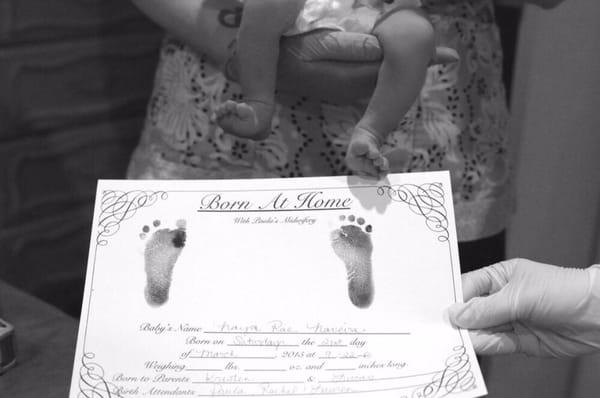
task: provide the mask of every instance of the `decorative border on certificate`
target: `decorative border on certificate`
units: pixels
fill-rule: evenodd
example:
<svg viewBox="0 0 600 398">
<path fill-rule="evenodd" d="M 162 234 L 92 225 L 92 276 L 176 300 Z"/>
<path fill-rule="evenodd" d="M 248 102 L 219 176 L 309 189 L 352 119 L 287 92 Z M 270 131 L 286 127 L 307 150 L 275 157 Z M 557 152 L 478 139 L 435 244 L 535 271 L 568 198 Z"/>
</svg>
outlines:
<svg viewBox="0 0 600 398">
<path fill-rule="evenodd" d="M 407 204 L 410 210 L 414 213 L 424 217 L 427 227 L 432 231 L 439 234 L 437 239 L 441 242 L 447 242 L 449 237 L 447 211 L 445 207 L 445 200 L 443 186 L 441 183 L 429 183 L 420 185 L 409 184 L 390 186 L 380 186 L 377 193 L 381 196 L 385 195 L 394 201 Z"/>
<path fill-rule="evenodd" d="M 413 398 L 435 398 L 444 397 L 452 393 L 469 391 L 476 388 L 476 382 L 475 377 L 471 369 L 471 364 L 465 346 L 461 345 L 454 348 L 454 352 L 446 361 L 444 369 L 433 376 L 431 383 L 428 384 L 415 390 L 412 395 Z"/>
<path fill-rule="evenodd" d="M 393 201 L 406 204 L 413 213 L 424 217 L 426 225 L 431 231 L 439 234 L 438 240 L 445 243 L 449 238 L 447 211 L 445 207 L 445 194 L 442 183 L 435 182 L 420 185 L 410 184 L 375 186 L 364 186 L 359 188 L 375 188 L 379 196 L 385 196 Z M 133 217 L 140 209 L 153 206 L 160 200 L 168 199 L 169 192 L 163 191 L 132 191 L 128 192 L 110 190 L 102 192 L 101 211 L 98 226 L 98 233 L 95 242 L 102 247 L 108 244 L 107 238 L 115 235 L 119 230 L 122 222 Z M 190 193 L 203 191 L 185 191 Z M 334 190 L 339 188 L 328 188 Z"/>
<path fill-rule="evenodd" d="M 165 201 L 168 197 L 167 192 L 161 191 L 131 191 L 127 192 L 110 190 L 108 191 L 103 191 L 100 207 L 100 215 L 98 223 L 98 233 L 96 239 L 96 243 L 100 246 L 106 246 L 108 242 L 107 238 L 116 234 L 119 230 L 122 222 L 133 217 L 139 209 L 152 206 L 160 199 Z"/>
<path fill-rule="evenodd" d="M 359 390 L 348 392 L 346 394 L 359 394 L 406 390 L 417 387 L 410 393 L 411 398 L 442 398 L 456 393 L 469 391 L 476 388 L 476 382 L 465 346 L 461 345 L 454 348 L 454 352 L 449 356 L 445 363 L 445 368 L 433 374 L 431 382 L 421 383 L 416 385 L 384 389 Z M 104 377 L 104 369 L 98 363 L 94 362 L 95 354 L 88 352 L 83 354 L 79 376 L 80 397 L 117 398 L 125 398 L 119 392 L 119 388 L 112 383 L 106 381 Z M 340 394 L 323 392 L 318 394 L 312 393 L 293 393 L 287 394 L 265 394 L 261 396 L 288 396 L 335 395 Z M 221 396 L 225 397 L 248 396 L 243 394 L 205 395 L 200 394 L 196 396 Z M 402 376 L 402 378 L 419 377 L 424 375 Z"/>
<path fill-rule="evenodd" d="M 87 352 L 83 354 L 81 361 L 81 367 L 79 371 L 79 387 L 80 391 L 79 396 L 84 397 L 111 398 L 109 397 L 119 398 L 123 398 L 122 395 L 117 392 L 117 387 L 113 384 L 106 381 L 104 377 L 104 370 L 101 365 L 93 361 L 96 355 L 90 352 Z"/>
<path fill-rule="evenodd" d="M 97 251 L 100 247 L 108 245 L 109 239 L 119 232 L 121 224 L 135 216 L 138 210 L 150 207 L 162 200 L 167 200 L 170 194 L 179 193 L 211 193 L 215 190 L 165 191 L 145 191 L 139 190 L 129 191 L 107 190 L 102 192 L 95 251 L 92 266 L 91 286 L 85 320 L 84 340 L 82 347 L 83 351 L 79 373 L 79 397 L 122 397 L 117 386 L 105 380 L 105 372 L 101 365 L 94 361 L 96 354 L 86 350 L 87 333 L 91 307 Z M 438 241 L 449 245 L 447 249 L 451 250 L 447 202 L 443 182 L 419 184 L 411 184 L 359 186 L 351 189 L 375 189 L 379 197 L 385 197 L 396 203 L 404 203 L 415 215 L 423 217 L 427 228 L 436 235 Z M 440 398 L 454 393 L 467 391 L 477 388 L 476 379 L 471 368 L 470 358 L 464 345 L 463 334 L 457 330 L 460 340 L 460 345 L 456 346 L 440 371 L 431 373 L 431 381 L 403 387 L 393 388 L 386 390 L 356 391 L 351 394 L 370 393 L 394 390 L 412 390 L 411 398 Z M 318 191 L 349 189 L 338 187 L 318 187 Z M 289 188 L 282 191 L 301 191 L 303 188 Z M 455 265 L 450 256 L 450 265 L 453 270 Z M 453 286 L 454 296 L 457 297 L 456 286 Z M 404 378 L 416 377 L 424 375 L 409 375 Z M 348 210 L 347 208 L 318 210 Z M 233 190 L 227 192 L 246 192 L 243 190 Z M 285 394 L 288 395 L 311 395 L 315 394 Z M 226 210 L 214 210 L 220 212 L 229 212 Z M 266 212 L 279 210 L 263 210 Z M 266 191 L 280 191 L 274 189 Z"/>
</svg>

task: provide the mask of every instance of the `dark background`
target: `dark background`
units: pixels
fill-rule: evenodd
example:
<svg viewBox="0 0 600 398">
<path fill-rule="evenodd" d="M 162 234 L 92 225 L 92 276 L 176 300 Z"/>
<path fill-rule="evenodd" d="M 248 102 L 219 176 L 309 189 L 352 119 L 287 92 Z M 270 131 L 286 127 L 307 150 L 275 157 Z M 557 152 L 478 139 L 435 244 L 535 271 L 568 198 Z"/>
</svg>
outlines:
<svg viewBox="0 0 600 398">
<path fill-rule="evenodd" d="M 124 178 L 130 154 L 138 139 L 152 83 L 162 32 L 125 0 L 86 1 L 68 0 L 5 0 L 0 3 L 0 278 L 47 301 L 73 316 L 79 317 L 87 260 L 94 200 L 97 179 Z M 520 9 L 498 6 L 497 12 L 505 53 L 505 82 L 510 90 Z"/>
</svg>

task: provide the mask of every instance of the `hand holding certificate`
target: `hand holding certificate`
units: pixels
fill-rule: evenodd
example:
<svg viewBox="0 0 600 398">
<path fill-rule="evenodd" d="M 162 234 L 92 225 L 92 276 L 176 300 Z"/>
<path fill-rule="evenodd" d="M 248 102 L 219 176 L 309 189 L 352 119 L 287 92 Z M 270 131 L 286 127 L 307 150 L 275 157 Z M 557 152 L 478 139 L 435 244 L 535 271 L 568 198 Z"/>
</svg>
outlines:
<svg viewBox="0 0 600 398">
<path fill-rule="evenodd" d="M 443 309 L 462 299 L 451 191 L 447 172 L 390 175 L 386 181 L 372 182 L 338 177 L 294 179 L 200 181 L 99 181 L 83 310 L 70 397 L 324 396 L 427 397 L 476 397 L 487 393 L 467 334 L 450 326 Z"/>
</svg>

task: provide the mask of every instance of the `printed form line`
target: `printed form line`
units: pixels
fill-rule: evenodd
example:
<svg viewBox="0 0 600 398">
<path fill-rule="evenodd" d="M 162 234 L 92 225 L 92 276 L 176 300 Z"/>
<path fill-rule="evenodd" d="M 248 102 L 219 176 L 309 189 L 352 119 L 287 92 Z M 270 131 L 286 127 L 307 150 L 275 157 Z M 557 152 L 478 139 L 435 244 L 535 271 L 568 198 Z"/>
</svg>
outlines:
<svg viewBox="0 0 600 398">
<path fill-rule="evenodd" d="M 223 397 L 264 397 L 275 396 L 279 397 L 290 396 L 290 397 L 297 396 L 325 396 L 332 395 L 355 394 L 364 394 L 381 392 L 385 392 L 409 389 L 410 388 L 418 388 L 427 386 L 432 383 L 423 383 L 414 385 L 399 387 L 395 387 L 383 389 L 358 390 L 356 391 L 332 392 L 303 393 L 293 393 L 271 394 L 229 394 L 217 395 Z M 198 394 L 197 397 L 214 397 L 214 394 Z"/>
<path fill-rule="evenodd" d="M 185 371 L 196 372 L 204 371 L 205 372 L 219 372 L 224 370 L 222 369 L 215 369 L 197 368 L 186 368 Z"/>
<path fill-rule="evenodd" d="M 187 358 L 194 359 L 249 359 L 253 360 L 268 359 L 272 360 L 273 359 L 277 359 L 277 357 L 275 356 L 222 356 L 205 357 L 201 356 L 190 356 Z"/>
<path fill-rule="evenodd" d="M 390 377 L 376 378 L 360 380 L 321 380 L 318 382 L 322 384 L 335 383 L 368 383 L 380 381 L 396 380 L 403 379 L 434 375 L 440 372 L 429 372 L 425 373 L 411 375 Z M 239 385 L 250 384 L 248 385 L 257 384 L 304 384 L 306 381 L 281 381 L 268 380 L 264 381 L 233 381 L 229 382 L 225 381 L 193 381 L 192 384 L 208 384 Z"/>
<path fill-rule="evenodd" d="M 427 373 L 417 374 L 404 376 L 388 377 L 367 379 L 363 380 L 327 380 L 319 381 L 319 383 L 364 383 L 380 381 L 396 380 L 403 379 L 418 377 L 435 375 L 441 372 L 429 372 Z"/>
<path fill-rule="evenodd" d="M 205 331 L 202 333 L 209 334 L 254 334 L 258 335 L 262 334 L 269 335 L 346 335 L 350 336 L 359 335 L 388 336 L 400 336 L 411 335 L 411 332 L 343 332 L 272 332 L 264 331 L 266 332 L 252 331 Z"/>
<path fill-rule="evenodd" d="M 289 370 L 287 369 L 244 369 L 244 371 L 249 372 L 285 372 Z"/>
<path fill-rule="evenodd" d="M 199 381 L 195 382 L 192 382 L 192 384 L 212 384 L 235 385 L 242 385 L 249 384 L 247 385 L 260 384 L 304 384 L 306 381 L 246 381 L 230 382 L 208 381 Z"/>
<path fill-rule="evenodd" d="M 227 346 L 251 347 L 298 347 L 301 345 L 295 344 L 246 344 L 227 344 Z"/>
</svg>

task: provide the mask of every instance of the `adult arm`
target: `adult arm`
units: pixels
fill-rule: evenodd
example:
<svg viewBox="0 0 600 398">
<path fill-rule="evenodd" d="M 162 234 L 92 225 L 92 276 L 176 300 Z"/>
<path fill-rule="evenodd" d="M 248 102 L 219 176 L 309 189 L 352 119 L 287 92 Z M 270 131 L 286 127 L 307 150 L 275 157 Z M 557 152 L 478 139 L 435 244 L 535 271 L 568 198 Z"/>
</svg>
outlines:
<svg viewBox="0 0 600 398">
<path fill-rule="evenodd" d="M 350 102 L 370 94 L 375 84 L 382 54 L 377 39 L 370 35 L 322 31 L 283 39 L 280 54 L 280 64 L 278 70 L 278 87 L 281 91 L 310 96 L 337 102 Z M 175 37 L 186 43 L 193 49 L 206 55 L 214 65 L 230 72 L 235 79 L 235 69 L 230 61 L 241 16 L 241 4 L 236 0 L 132 0 L 135 5 L 151 19 Z"/>
<path fill-rule="evenodd" d="M 235 24 L 236 9 L 240 4 L 235 0 L 131 0 L 137 7 L 152 20 L 175 37 L 184 42 L 195 50 L 207 55 L 213 64 L 223 67 L 229 55 L 228 47 L 235 38 L 236 30 L 229 25 Z"/>
</svg>

